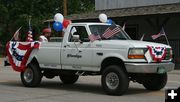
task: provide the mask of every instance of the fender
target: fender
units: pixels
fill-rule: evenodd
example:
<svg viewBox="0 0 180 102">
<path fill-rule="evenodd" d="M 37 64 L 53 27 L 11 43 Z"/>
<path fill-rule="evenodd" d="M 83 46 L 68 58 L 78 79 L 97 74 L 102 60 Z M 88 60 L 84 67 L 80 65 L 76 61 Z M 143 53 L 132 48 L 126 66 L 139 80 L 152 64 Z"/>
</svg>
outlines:
<svg viewBox="0 0 180 102">
<path fill-rule="evenodd" d="M 122 68 L 126 73 L 127 71 L 125 67 L 124 60 L 121 58 L 124 58 L 120 55 L 116 54 L 111 54 L 111 55 L 104 57 L 104 58 L 101 63 L 100 73 L 102 73 L 107 66 L 112 65 L 117 65 L 122 66 Z"/>
<path fill-rule="evenodd" d="M 102 64 L 102 63 L 105 59 L 110 58 L 112 57 L 117 58 L 123 61 L 126 61 L 126 58 L 123 58 L 125 57 L 117 53 L 106 53 L 108 54 L 104 55 L 102 59 L 100 64 Z"/>
</svg>

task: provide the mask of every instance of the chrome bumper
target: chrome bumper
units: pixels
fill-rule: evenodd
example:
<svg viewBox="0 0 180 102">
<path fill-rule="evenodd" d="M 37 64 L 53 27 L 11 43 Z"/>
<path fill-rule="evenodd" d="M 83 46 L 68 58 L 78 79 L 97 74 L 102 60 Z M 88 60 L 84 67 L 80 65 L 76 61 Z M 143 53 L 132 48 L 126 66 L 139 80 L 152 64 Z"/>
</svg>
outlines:
<svg viewBox="0 0 180 102">
<path fill-rule="evenodd" d="M 167 72 L 174 70 L 174 63 L 170 62 L 166 63 L 125 63 L 125 66 L 128 73 L 161 73 L 160 70 L 164 70 L 162 71 Z"/>
</svg>

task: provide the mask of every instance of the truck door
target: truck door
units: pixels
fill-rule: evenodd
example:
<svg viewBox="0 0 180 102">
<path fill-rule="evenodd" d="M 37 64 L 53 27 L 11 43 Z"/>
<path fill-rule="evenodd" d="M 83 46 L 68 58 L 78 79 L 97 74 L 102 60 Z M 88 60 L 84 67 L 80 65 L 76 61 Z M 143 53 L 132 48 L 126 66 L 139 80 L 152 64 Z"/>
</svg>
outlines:
<svg viewBox="0 0 180 102">
<path fill-rule="evenodd" d="M 88 39 L 88 35 L 87 30 L 85 26 L 72 26 L 68 35 L 68 39 L 65 41 L 64 42 L 62 46 L 61 59 L 62 57 L 62 69 L 79 70 L 92 70 L 90 66 L 92 65 L 92 50 L 90 40 Z M 72 35 L 78 35 L 79 37 L 79 41 L 76 40 L 78 39 L 73 39 Z"/>
</svg>

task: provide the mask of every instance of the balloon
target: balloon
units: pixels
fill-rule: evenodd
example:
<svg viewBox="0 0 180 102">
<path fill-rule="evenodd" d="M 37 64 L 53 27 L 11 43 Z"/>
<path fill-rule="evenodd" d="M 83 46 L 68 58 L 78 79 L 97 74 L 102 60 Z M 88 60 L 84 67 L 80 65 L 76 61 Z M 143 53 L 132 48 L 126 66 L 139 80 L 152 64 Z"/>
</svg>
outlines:
<svg viewBox="0 0 180 102">
<path fill-rule="evenodd" d="M 107 15 L 102 13 L 102 14 L 99 15 L 99 20 L 104 23 L 108 22 L 107 21 Z"/>
<path fill-rule="evenodd" d="M 108 19 L 107 22 L 108 24 L 112 24 L 114 22 L 110 19 Z"/>
<path fill-rule="evenodd" d="M 59 22 L 62 23 L 64 19 L 63 15 L 61 13 L 57 13 L 56 15 L 55 13 L 54 20 L 55 22 Z"/>
<path fill-rule="evenodd" d="M 64 19 L 63 23 L 63 27 L 66 28 L 67 28 L 68 25 L 72 23 L 71 20 L 65 19 Z"/>
<path fill-rule="evenodd" d="M 63 27 L 62 23 L 58 22 L 54 22 L 53 25 L 53 29 L 56 31 L 60 31 L 64 28 Z"/>
</svg>

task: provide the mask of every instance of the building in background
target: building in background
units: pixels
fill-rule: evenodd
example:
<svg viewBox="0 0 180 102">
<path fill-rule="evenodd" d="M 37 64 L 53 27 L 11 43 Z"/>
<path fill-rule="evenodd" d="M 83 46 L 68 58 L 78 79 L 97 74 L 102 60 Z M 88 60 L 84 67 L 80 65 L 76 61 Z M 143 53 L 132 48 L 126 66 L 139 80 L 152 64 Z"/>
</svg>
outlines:
<svg viewBox="0 0 180 102">
<path fill-rule="evenodd" d="M 180 0 L 95 0 L 95 10 L 94 12 L 90 12 L 79 15 L 77 14 L 69 16 L 70 18 L 71 19 L 78 22 L 79 21 L 98 21 L 98 16 L 100 13 L 104 13 L 108 15 L 108 17 L 115 21 L 117 24 L 122 25 L 126 22 L 126 31 L 130 36 L 131 38 L 135 40 L 139 40 L 144 33 L 146 35 L 145 36 L 144 40 L 153 41 L 151 37 L 151 35 L 159 33 L 162 27 L 164 27 L 165 32 L 173 49 L 174 57 L 175 61 L 177 65 L 180 64 Z M 161 37 L 155 40 L 158 42 L 166 43 L 165 38 Z"/>
</svg>

